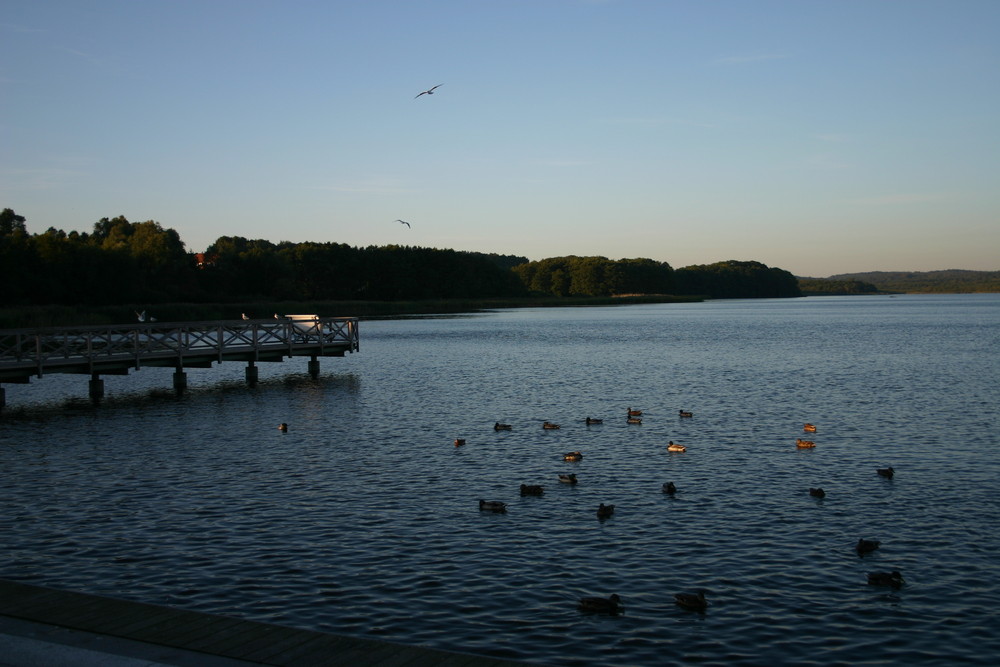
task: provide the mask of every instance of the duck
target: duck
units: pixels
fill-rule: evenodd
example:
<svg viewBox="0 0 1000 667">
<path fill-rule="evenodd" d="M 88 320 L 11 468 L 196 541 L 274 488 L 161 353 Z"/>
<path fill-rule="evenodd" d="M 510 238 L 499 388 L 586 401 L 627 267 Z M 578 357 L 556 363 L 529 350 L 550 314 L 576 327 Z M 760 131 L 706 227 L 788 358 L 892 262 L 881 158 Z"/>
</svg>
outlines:
<svg viewBox="0 0 1000 667">
<path fill-rule="evenodd" d="M 479 509 L 482 511 L 491 511 L 497 513 L 502 513 L 506 512 L 507 504 L 499 501 L 487 501 L 481 499 L 479 502 Z"/>
<path fill-rule="evenodd" d="M 620 596 L 613 594 L 607 598 L 595 597 L 585 597 L 581 599 L 578 604 L 579 611 L 612 614 L 617 614 L 623 612 L 623 605 Z"/>
<path fill-rule="evenodd" d="M 858 554 L 861 555 L 872 552 L 879 548 L 880 544 L 880 541 L 874 540 L 859 539 L 855 548 Z"/>
<path fill-rule="evenodd" d="M 615 505 L 606 505 L 601 503 L 597 509 L 596 513 L 598 517 L 602 519 L 607 518 L 613 515 L 615 510 Z"/>
<path fill-rule="evenodd" d="M 544 488 L 539 485 L 532 485 L 520 484 L 520 496 L 542 496 L 544 493 Z"/>
<path fill-rule="evenodd" d="M 678 593 L 674 594 L 675 601 L 678 606 L 690 610 L 703 612 L 707 608 L 708 604 L 703 590 L 696 593 Z"/>
<path fill-rule="evenodd" d="M 686 446 L 669 441 L 668 443 L 667 450 L 671 452 L 686 452 Z"/>
<path fill-rule="evenodd" d="M 278 430 L 282 432 L 287 432 L 288 430 L 288 426 L 286 423 L 282 423 L 278 425 Z"/>
<path fill-rule="evenodd" d="M 679 417 L 682 418 L 689 418 L 693 417 L 693 412 L 681 410 L 679 410 Z"/>
<path fill-rule="evenodd" d="M 870 572 L 867 576 L 868 585 L 890 586 L 897 589 L 901 587 L 905 582 L 899 571 L 894 570 L 890 572 Z"/>
<path fill-rule="evenodd" d="M 677 489 L 673 482 L 668 482 L 663 484 L 662 489 L 663 493 L 670 495 L 674 495 Z"/>
<path fill-rule="evenodd" d="M 630 424 L 640 424 L 642 423 L 642 419 L 637 417 L 628 417 L 627 419 L 627 423 Z"/>
<path fill-rule="evenodd" d="M 454 441 L 454 446 L 457 447 L 464 446 L 466 443 L 466 439 L 462 438 L 456 438 Z"/>
<path fill-rule="evenodd" d="M 809 488 L 809 495 L 819 498 L 824 498 L 826 494 L 822 488 Z"/>
<path fill-rule="evenodd" d="M 578 482 L 576 474 L 572 473 L 566 474 L 559 474 L 558 476 L 559 482 L 569 484 L 577 484 Z"/>
<path fill-rule="evenodd" d="M 886 467 L 888 468 L 877 469 L 876 471 L 878 475 L 884 477 L 888 479 L 892 479 L 894 475 L 894 471 L 892 467 Z"/>
<path fill-rule="evenodd" d="M 585 423 L 589 425 L 590 424 L 601 424 L 603 423 L 603 419 L 596 418 L 592 418 L 588 416 L 585 420 Z"/>
<path fill-rule="evenodd" d="M 806 432 L 816 432 L 817 430 L 816 426 L 810 423 L 805 423 L 804 426 L 803 430 Z"/>
<path fill-rule="evenodd" d="M 498 422 L 495 422 L 494 427 L 494 431 L 507 430 L 512 430 L 511 424 L 506 424 Z"/>
<path fill-rule="evenodd" d="M 796 441 L 796 446 L 799 448 L 815 448 L 815 442 L 808 440 L 798 439 Z"/>
<path fill-rule="evenodd" d="M 564 461 L 577 461 L 582 460 L 583 456 L 581 452 L 577 451 L 573 451 L 575 452 L 570 452 L 563 455 Z"/>
<path fill-rule="evenodd" d="M 627 410 L 627 416 L 634 417 L 638 417 L 642 416 L 643 412 L 640 410 L 634 410 L 630 407 L 628 407 Z"/>
<path fill-rule="evenodd" d="M 542 427 L 544 429 L 554 430 L 555 429 L 560 429 L 560 425 L 548 421 L 544 421 Z"/>
</svg>

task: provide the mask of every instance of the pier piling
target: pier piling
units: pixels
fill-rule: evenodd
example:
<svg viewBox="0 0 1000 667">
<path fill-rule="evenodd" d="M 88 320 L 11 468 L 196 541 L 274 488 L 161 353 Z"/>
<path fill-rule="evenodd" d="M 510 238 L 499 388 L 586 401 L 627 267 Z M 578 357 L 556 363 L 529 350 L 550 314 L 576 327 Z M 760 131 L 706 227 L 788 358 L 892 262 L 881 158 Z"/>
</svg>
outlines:
<svg viewBox="0 0 1000 667">
<path fill-rule="evenodd" d="M 311 377 L 314 379 L 318 378 L 320 370 L 320 364 L 315 354 L 308 363 L 308 371 Z"/>
<path fill-rule="evenodd" d="M 253 361 L 250 361 L 245 371 L 246 382 L 248 386 L 253 387 L 257 385 L 258 379 L 258 370 Z"/>
<path fill-rule="evenodd" d="M 94 402 L 99 402 L 104 396 L 104 382 L 97 373 L 93 373 L 89 384 L 89 397 Z"/>
<path fill-rule="evenodd" d="M 176 392 L 181 393 L 187 388 L 187 381 L 186 372 L 178 368 L 173 375 L 173 386 Z"/>
</svg>

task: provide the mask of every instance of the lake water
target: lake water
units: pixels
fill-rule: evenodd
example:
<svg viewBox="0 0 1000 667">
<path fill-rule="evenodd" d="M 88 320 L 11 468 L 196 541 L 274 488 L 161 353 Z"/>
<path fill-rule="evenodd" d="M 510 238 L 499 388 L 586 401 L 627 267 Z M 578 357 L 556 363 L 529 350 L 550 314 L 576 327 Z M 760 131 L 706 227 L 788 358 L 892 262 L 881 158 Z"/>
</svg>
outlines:
<svg viewBox="0 0 1000 667">
<path fill-rule="evenodd" d="M 49 376 L 25 386 L 9 384 L 0 437 L 0 529 L 4 546 L 0 577 L 319 630 L 558 665 L 993 664 L 1000 653 L 1000 455 L 1000 295 L 899 295 L 499 311 L 466 316 L 362 322 L 360 353 L 322 361 L 322 376 L 310 379 L 304 358 L 261 366 L 259 386 L 247 388 L 239 362 L 188 372 L 190 391 L 175 397 L 168 369 L 146 369 L 106 380 L 107 399 L 96 409 L 86 399 L 88 376 Z M 581 596 L 621 595 L 625 612 L 617 616 L 583 614 L 575 606 Z M 704 615 L 678 608 L 673 593 L 703 589 L 710 604 Z M 907 582 L 900 590 L 866 585 L 868 571 L 900 570 Z M 879 539 L 882 548 L 861 558 L 853 548 L 859 538 Z M 505 515 L 479 511 L 478 499 L 508 502 Z M 521 483 L 545 485 L 542 497 L 520 497 Z M 616 505 L 615 516 L 601 522 L 594 513 L 600 502 Z M 644 410 L 642 425 L 626 423 L 627 407 Z M 576 486 L 557 483 L 559 473 L 577 474 Z M 688 446 L 685 453 L 667 453 L 669 439 Z M 564 462 L 563 452 L 582 451 L 582 462 Z M 667 480 L 679 488 L 673 498 L 660 492 Z M 897 472 L 890 481 L 874 471 L 887 465 Z M 816 441 L 814 449 L 797 449 L 797 437 Z M 810 486 L 826 489 L 823 500 L 808 495 Z M 512 431 L 494 432 L 495 421 L 511 423 Z M 560 430 L 542 430 L 544 419 L 561 424 Z"/>
</svg>

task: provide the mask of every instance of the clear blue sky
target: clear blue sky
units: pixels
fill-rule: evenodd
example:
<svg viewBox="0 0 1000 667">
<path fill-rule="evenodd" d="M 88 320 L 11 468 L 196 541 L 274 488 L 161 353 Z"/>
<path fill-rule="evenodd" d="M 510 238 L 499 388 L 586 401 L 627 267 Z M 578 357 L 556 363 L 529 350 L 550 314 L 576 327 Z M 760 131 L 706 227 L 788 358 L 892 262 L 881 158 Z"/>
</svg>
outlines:
<svg viewBox="0 0 1000 667">
<path fill-rule="evenodd" d="M 99 218 L 123 215 L 133 222 L 152 220 L 177 230 L 190 251 L 202 251 L 219 236 L 344 243 L 355 246 L 397 244 L 522 255 L 534 259 L 571 254 L 653 258 L 678 267 L 730 259 L 759 261 L 810 277 L 869 270 L 1000 269 L 1000 0 L 350 0 L 305 2 L 268 0 L 5 0 L 0 10 L 0 203 L 27 217 L 28 230 L 90 230 Z M 440 83 L 434 95 L 414 95 Z"/>
</svg>

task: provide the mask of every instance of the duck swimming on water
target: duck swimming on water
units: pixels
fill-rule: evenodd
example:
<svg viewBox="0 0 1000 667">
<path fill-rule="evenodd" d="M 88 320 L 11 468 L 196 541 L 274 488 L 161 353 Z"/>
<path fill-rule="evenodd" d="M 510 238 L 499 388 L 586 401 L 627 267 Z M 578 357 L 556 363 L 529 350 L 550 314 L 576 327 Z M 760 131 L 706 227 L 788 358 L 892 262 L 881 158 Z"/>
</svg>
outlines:
<svg viewBox="0 0 1000 667">
<path fill-rule="evenodd" d="M 615 510 L 615 505 L 606 505 L 602 503 L 598 506 L 597 513 L 598 518 L 602 519 L 607 518 L 613 515 Z"/>
<path fill-rule="evenodd" d="M 559 474 L 558 478 L 561 483 L 572 484 L 577 484 L 578 482 L 576 474 L 572 473 L 566 474 Z"/>
<path fill-rule="evenodd" d="M 670 495 L 674 495 L 677 489 L 673 482 L 668 482 L 663 484 L 662 489 L 663 493 Z"/>
<path fill-rule="evenodd" d="M 512 430 L 511 424 L 506 424 L 498 422 L 495 422 L 494 427 L 494 431 L 507 430 Z"/>
<path fill-rule="evenodd" d="M 878 475 L 884 477 L 888 479 L 892 479 L 894 475 L 894 471 L 892 467 L 886 467 L 888 468 L 877 469 L 876 471 Z"/>
<path fill-rule="evenodd" d="M 809 488 L 809 494 L 814 497 L 821 498 L 825 498 L 825 491 L 821 488 Z"/>
<path fill-rule="evenodd" d="M 874 540 L 859 539 L 855 547 L 856 550 L 859 556 L 872 552 L 878 549 L 880 545 L 880 541 Z"/>
<path fill-rule="evenodd" d="M 679 410 L 679 417 L 682 418 L 689 418 L 693 417 L 693 412 L 681 410 Z"/>
<path fill-rule="evenodd" d="M 585 597 L 580 600 L 578 604 L 578 610 L 585 612 L 604 613 L 613 615 L 623 612 L 623 605 L 620 596 L 613 594 L 609 598 L 593 597 Z"/>
<path fill-rule="evenodd" d="M 479 502 L 479 507 L 480 511 L 491 511 L 495 513 L 502 513 L 506 512 L 507 504 L 499 501 L 487 501 L 481 499 Z"/>
<path fill-rule="evenodd" d="M 675 601 L 677 605 L 689 610 L 702 612 L 707 608 L 708 603 L 705 597 L 704 591 L 698 591 L 698 593 L 678 593 L 674 595 Z"/>
<path fill-rule="evenodd" d="M 901 588 L 905 582 L 900 572 L 895 570 L 890 572 L 870 572 L 867 576 L 867 581 L 869 585 L 890 586 L 897 589 Z"/>
</svg>

